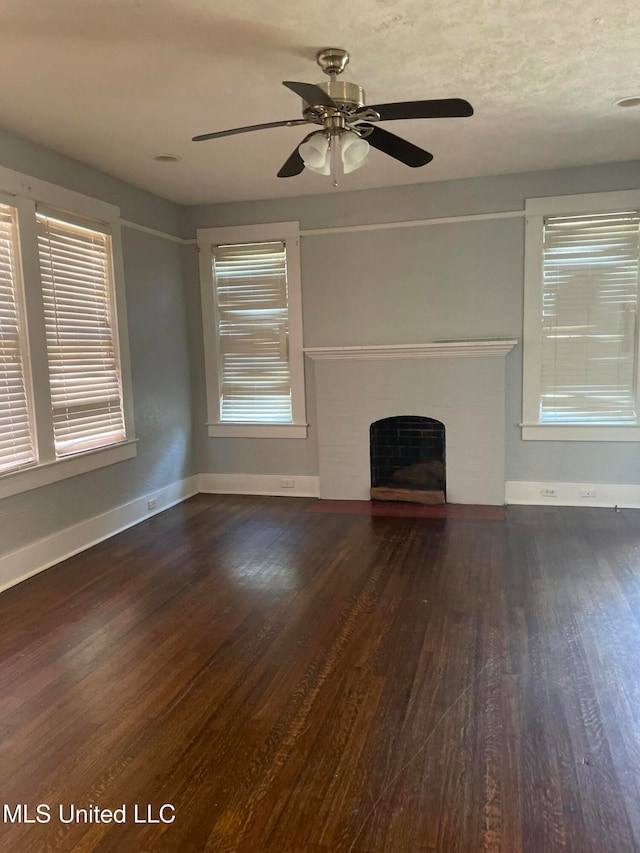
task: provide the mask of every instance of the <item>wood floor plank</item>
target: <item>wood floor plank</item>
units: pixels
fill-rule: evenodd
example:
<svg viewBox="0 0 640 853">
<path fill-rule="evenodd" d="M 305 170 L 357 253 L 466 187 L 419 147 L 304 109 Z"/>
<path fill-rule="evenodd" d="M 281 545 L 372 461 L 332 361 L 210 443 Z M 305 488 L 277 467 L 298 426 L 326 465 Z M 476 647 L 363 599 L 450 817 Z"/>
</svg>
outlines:
<svg viewBox="0 0 640 853">
<path fill-rule="evenodd" d="M 39 803 L 52 806 L 49 824 L 0 822 L 0 849 L 9 853 L 177 853 L 407 853 L 623 853 L 640 850 L 640 512 L 546 507 L 509 507 L 504 518 L 421 518 L 310 511 L 312 500 L 199 495 L 0 595 L 0 786 L 11 814 L 23 802 L 32 818 Z M 58 821 L 58 805 L 127 809 L 125 824 Z M 165 803 L 175 806 L 175 823 L 134 823 L 133 808 L 156 810 Z"/>
</svg>

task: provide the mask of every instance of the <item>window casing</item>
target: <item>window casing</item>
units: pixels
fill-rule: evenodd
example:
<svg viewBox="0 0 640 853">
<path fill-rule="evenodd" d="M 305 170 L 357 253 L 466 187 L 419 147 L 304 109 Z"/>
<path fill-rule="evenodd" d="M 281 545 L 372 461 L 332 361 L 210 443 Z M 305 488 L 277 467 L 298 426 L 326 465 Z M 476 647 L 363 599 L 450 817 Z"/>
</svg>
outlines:
<svg viewBox="0 0 640 853">
<path fill-rule="evenodd" d="M 638 341 L 637 318 L 640 254 L 640 191 L 630 191 L 526 200 L 523 408 L 522 438 L 535 440 L 640 441 L 638 413 Z"/>
<path fill-rule="evenodd" d="M 262 424 L 292 422 L 291 385 L 288 351 L 288 307 L 286 245 L 279 242 L 221 245 L 213 248 L 213 272 L 218 344 L 218 370 L 220 389 L 220 421 L 228 423 L 244 422 Z"/>
<path fill-rule="evenodd" d="M 268 225 L 235 227 L 198 230 L 208 406 L 208 432 L 211 437 L 272 437 L 305 438 L 307 433 L 305 410 L 298 223 L 273 223 Z"/>
<path fill-rule="evenodd" d="M 0 204 L 0 474 L 19 470 L 34 463 L 36 458 L 34 437 L 32 403 L 26 334 L 26 321 L 20 272 L 17 209 L 9 204 Z"/>
<path fill-rule="evenodd" d="M 0 498 L 136 456 L 123 283 L 119 211 L 113 206 L 0 167 L 0 253 Z M 6 377 L 13 377 L 10 389 Z"/>
</svg>

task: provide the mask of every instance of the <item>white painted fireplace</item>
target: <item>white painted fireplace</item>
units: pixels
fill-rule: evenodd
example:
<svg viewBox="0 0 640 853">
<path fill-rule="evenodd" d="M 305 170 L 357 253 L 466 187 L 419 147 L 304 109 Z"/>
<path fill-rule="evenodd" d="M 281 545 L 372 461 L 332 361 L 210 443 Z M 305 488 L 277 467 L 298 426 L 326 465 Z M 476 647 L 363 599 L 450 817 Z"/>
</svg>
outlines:
<svg viewBox="0 0 640 853">
<path fill-rule="evenodd" d="M 320 497 L 327 499 L 368 500 L 370 485 L 369 427 L 375 420 L 401 415 L 423 416 L 441 421 L 446 429 L 446 465 L 447 501 L 453 503 L 499 505 L 504 504 L 505 358 L 517 340 L 483 340 L 444 342 L 410 345 L 306 348 L 304 353 L 316 362 L 316 393 L 319 453 Z"/>
</svg>

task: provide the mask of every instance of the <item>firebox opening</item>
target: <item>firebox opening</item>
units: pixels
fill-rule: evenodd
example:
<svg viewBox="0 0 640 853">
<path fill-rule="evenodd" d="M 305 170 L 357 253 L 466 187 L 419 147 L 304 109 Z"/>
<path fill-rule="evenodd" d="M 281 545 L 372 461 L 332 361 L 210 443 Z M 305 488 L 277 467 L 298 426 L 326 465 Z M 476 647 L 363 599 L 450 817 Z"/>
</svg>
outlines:
<svg viewBox="0 0 640 853">
<path fill-rule="evenodd" d="M 443 423 L 434 419 L 418 416 L 396 416 L 377 421 L 370 425 L 371 498 L 375 500 L 393 500 L 426 503 L 444 503 L 446 499 L 445 454 L 445 428 Z"/>
</svg>

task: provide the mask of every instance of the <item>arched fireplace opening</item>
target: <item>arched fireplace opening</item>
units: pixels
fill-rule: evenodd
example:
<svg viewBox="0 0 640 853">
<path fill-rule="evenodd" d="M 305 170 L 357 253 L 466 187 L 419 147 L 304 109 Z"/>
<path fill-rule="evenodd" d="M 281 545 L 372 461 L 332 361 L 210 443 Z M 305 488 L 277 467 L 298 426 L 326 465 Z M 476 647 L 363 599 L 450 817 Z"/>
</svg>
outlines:
<svg viewBox="0 0 640 853">
<path fill-rule="evenodd" d="M 371 485 L 371 499 L 376 500 L 391 500 L 433 504 L 446 502 L 445 451 L 445 428 L 443 423 L 434 419 L 418 416 L 396 416 L 373 422 L 370 427 Z"/>
</svg>

